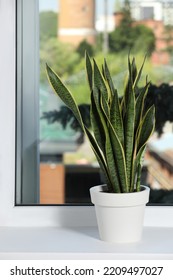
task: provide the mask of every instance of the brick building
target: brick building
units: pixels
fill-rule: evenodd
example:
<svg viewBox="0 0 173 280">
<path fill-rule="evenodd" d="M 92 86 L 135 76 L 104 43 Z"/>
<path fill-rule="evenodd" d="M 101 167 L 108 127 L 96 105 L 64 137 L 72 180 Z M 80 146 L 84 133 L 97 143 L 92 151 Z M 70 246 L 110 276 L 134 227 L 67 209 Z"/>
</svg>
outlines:
<svg viewBox="0 0 173 280">
<path fill-rule="evenodd" d="M 156 40 L 156 48 L 152 56 L 152 62 L 155 64 L 169 64 L 171 58 L 168 49 L 173 46 L 173 28 L 167 28 L 167 26 L 173 26 L 173 1 L 163 0 L 158 1 L 156 0 L 146 0 L 142 1 L 138 0 L 130 0 L 131 13 L 132 17 L 135 21 L 135 24 L 141 24 L 151 28 L 154 33 Z M 123 16 L 119 10 L 114 13 L 115 17 L 115 26 L 119 25 L 121 21 Z"/>
<path fill-rule="evenodd" d="M 168 48 L 172 46 L 173 48 L 173 30 L 169 35 L 167 32 L 164 24 L 162 20 L 146 19 L 148 20 L 145 20 L 137 21 L 137 24 L 141 24 L 146 26 L 152 29 L 154 33 L 156 41 L 155 42 L 155 50 L 152 55 L 151 59 L 152 59 L 153 64 L 164 64 L 166 65 L 170 63 L 170 59 L 171 59 L 169 51 L 168 53 Z M 168 40 L 168 36 L 170 36 L 169 38 Z"/>
<path fill-rule="evenodd" d="M 95 0 L 87 0 L 83 1 L 79 0 L 60 0 L 59 3 L 60 10 L 58 22 L 58 36 L 61 41 L 70 43 L 76 46 L 82 41 L 85 40 L 89 43 L 94 45 L 96 37 L 95 22 Z"/>
</svg>

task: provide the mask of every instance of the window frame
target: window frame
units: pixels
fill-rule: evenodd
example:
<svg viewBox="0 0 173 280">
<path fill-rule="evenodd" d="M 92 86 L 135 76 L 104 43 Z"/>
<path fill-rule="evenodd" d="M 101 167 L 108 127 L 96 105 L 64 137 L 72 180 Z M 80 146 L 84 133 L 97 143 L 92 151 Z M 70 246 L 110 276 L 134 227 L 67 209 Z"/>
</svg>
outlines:
<svg viewBox="0 0 173 280">
<path fill-rule="evenodd" d="M 16 4 L 14 0 L 1 0 L 0 7 L 0 23 L 3 28 L 1 28 L 1 38 L 3 38 L 0 48 L 1 65 L 0 72 L 0 90 L 1 94 L 0 111 L 0 126 L 3 137 L 0 137 L 0 226 L 34 227 L 43 226 L 52 227 L 89 226 L 96 226 L 96 221 L 94 206 L 38 206 L 15 206 L 15 180 L 16 158 L 18 155 L 17 147 L 16 136 L 17 133 L 16 128 L 16 111 L 17 107 L 16 98 L 16 71 L 17 67 L 16 62 L 16 23 Z M 145 215 L 144 224 L 145 226 L 166 227 L 173 227 L 173 206 L 147 206 Z"/>
<path fill-rule="evenodd" d="M 39 88 L 39 39 L 37 35 L 39 31 L 39 19 L 37 15 L 39 10 L 39 0 L 31 0 L 29 1 L 17 0 L 16 5 L 16 69 L 17 73 L 16 80 L 16 89 L 17 93 L 16 100 L 17 104 L 16 127 L 17 141 L 16 139 L 17 147 L 16 170 L 16 204 L 28 204 L 32 201 L 35 204 L 39 203 L 39 179 L 37 175 L 39 172 L 39 145 L 38 141 L 39 137 L 39 100 L 38 96 Z"/>
</svg>

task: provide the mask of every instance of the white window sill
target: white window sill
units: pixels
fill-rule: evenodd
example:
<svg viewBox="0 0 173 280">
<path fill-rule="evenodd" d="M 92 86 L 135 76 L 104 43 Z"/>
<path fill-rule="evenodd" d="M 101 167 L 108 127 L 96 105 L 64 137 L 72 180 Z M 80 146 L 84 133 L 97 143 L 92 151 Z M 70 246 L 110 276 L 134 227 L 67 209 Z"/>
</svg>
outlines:
<svg viewBox="0 0 173 280">
<path fill-rule="evenodd" d="M 97 227 L 74 227 L 68 228 L 44 227 L 0 227 L 0 259 L 57 259 L 133 259 L 173 259 L 173 228 L 145 227 L 143 233 L 143 237 L 141 242 L 135 244 L 117 245 L 104 242 L 99 240 Z"/>
</svg>

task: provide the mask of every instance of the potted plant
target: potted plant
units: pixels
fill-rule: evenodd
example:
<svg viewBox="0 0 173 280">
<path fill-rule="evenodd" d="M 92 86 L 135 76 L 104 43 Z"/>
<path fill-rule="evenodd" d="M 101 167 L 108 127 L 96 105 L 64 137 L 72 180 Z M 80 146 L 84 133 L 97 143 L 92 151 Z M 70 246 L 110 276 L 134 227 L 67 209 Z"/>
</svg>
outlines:
<svg viewBox="0 0 173 280">
<path fill-rule="evenodd" d="M 138 72 L 136 65 L 135 58 L 131 60 L 128 56 L 128 76 L 121 102 L 118 97 L 118 93 L 111 77 L 106 60 L 104 60 L 101 72 L 94 58 L 92 63 L 90 58 L 86 52 L 86 71 L 90 90 L 91 104 L 90 114 L 92 130 L 92 133 L 82 120 L 80 111 L 75 101 L 70 92 L 55 72 L 47 65 L 46 67 L 49 81 L 56 93 L 62 100 L 72 111 L 87 136 L 106 180 L 106 185 L 94 187 L 90 189 L 91 200 L 95 206 L 100 236 L 102 240 L 112 242 L 135 242 L 141 239 L 144 212 L 145 206 L 149 199 L 149 188 L 145 186 L 140 186 L 140 180 L 143 157 L 147 141 L 154 130 L 155 116 L 155 109 L 153 105 L 147 110 L 145 110 L 145 99 L 148 91 L 149 83 L 146 78 L 146 84 L 142 89 L 138 90 L 138 84 L 140 80 L 145 60 Z"/>
</svg>

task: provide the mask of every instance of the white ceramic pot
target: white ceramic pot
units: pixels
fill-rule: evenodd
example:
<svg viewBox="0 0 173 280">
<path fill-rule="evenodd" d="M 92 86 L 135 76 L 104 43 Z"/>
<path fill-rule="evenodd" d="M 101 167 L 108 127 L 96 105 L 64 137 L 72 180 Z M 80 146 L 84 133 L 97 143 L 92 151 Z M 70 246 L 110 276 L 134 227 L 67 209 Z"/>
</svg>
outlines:
<svg viewBox="0 0 173 280">
<path fill-rule="evenodd" d="M 125 193 L 110 193 L 106 192 L 106 186 L 102 186 L 97 186 L 90 189 L 91 200 L 95 207 L 98 226 L 101 240 L 109 242 L 120 243 L 137 242 L 141 240 L 143 224 L 144 216 L 145 205 L 149 200 L 149 195 L 150 189 L 145 186 L 141 186 L 141 192 Z"/>
</svg>

